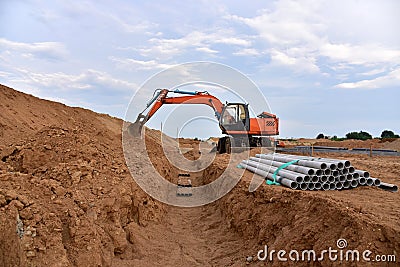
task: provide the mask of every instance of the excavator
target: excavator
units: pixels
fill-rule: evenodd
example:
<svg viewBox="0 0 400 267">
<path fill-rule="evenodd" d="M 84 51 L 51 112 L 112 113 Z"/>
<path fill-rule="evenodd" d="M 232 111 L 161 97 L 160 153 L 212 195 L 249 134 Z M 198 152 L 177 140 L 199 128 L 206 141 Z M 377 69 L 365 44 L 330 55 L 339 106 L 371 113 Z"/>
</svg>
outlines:
<svg viewBox="0 0 400 267">
<path fill-rule="evenodd" d="M 250 117 L 248 104 L 242 103 L 228 103 L 224 104 L 216 97 L 210 94 L 206 91 L 198 92 L 200 91 L 182 91 L 178 89 L 174 90 L 164 89 L 157 89 L 143 111 L 138 116 L 135 122 L 129 125 L 128 132 L 133 136 L 137 137 L 141 135 L 142 128 L 147 121 L 165 104 L 203 104 L 212 108 L 219 122 L 219 126 L 225 136 L 218 139 L 217 148 L 218 153 L 232 153 L 232 148 L 239 147 L 269 147 L 272 145 L 271 136 L 279 135 L 279 119 L 273 114 L 264 111 L 255 118 Z M 179 94 L 185 96 L 176 96 L 168 97 L 169 93 Z M 281 146 L 279 140 L 275 145 Z M 149 107 L 151 107 L 148 112 L 144 114 Z"/>
</svg>

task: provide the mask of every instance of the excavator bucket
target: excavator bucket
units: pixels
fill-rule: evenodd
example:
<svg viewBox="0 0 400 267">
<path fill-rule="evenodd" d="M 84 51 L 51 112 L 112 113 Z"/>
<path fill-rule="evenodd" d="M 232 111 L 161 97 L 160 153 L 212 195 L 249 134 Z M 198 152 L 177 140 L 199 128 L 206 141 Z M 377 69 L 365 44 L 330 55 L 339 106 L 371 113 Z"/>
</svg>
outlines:
<svg viewBox="0 0 400 267">
<path fill-rule="evenodd" d="M 141 136 L 141 132 L 144 124 L 145 124 L 146 120 L 146 116 L 139 114 L 135 122 L 129 125 L 128 127 L 128 131 L 131 136 L 135 137 L 139 137 Z"/>
</svg>

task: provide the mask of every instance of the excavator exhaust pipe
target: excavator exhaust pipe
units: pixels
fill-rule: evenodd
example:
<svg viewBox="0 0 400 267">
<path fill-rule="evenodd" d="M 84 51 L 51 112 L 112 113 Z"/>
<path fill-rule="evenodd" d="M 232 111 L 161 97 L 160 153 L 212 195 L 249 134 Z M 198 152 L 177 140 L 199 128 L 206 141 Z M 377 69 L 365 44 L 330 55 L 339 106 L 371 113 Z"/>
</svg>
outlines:
<svg viewBox="0 0 400 267">
<path fill-rule="evenodd" d="M 146 116 L 139 114 L 135 122 L 130 124 L 128 127 L 128 132 L 131 136 L 136 137 L 140 137 L 141 135 L 142 129 L 146 121 Z"/>
</svg>

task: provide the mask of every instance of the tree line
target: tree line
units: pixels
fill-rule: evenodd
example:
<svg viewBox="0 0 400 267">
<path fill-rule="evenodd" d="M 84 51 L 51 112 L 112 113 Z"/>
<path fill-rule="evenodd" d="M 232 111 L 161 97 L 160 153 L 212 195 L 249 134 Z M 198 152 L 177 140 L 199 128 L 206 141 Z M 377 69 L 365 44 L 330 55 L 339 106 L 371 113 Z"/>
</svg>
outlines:
<svg viewBox="0 0 400 267">
<path fill-rule="evenodd" d="M 359 131 L 361 132 L 350 132 L 345 135 L 345 137 L 338 137 L 335 135 L 332 137 L 325 136 L 323 133 L 318 134 L 317 139 L 328 139 L 336 141 L 339 141 L 349 139 L 364 140 L 373 139 L 372 135 L 367 132 L 363 131 Z M 383 130 L 380 137 L 381 139 L 396 138 L 400 138 L 400 136 L 392 131 L 390 130 Z"/>
</svg>

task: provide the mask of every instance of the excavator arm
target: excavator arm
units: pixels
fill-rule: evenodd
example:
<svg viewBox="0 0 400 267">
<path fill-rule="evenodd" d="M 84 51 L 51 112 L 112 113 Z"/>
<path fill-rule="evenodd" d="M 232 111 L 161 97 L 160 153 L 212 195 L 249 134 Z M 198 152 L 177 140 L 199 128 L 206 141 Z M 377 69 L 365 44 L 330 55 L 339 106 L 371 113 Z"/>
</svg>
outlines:
<svg viewBox="0 0 400 267">
<path fill-rule="evenodd" d="M 219 120 L 224 106 L 219 99 L 211 95 L 207 91 L 201 92 L 191 92 L 176 90 L 161 89 L 157 89 L 154 94 L 152 99 L 147 103 L 146 107 L 138 116 L 135 122 L 129 126 L 128 131 L 134 136 L 140 136 L 141 131 L 144 124 L 165 104 L 202 104 L 210 106 L 214 110 L 216 118 Z M 183 94 L 187 96 L 173 97 L 167 97 L 170 92 L 177 94 Z M 144 112 L 150 107 L 151 107 L 145 116 Z"/>
<path fill-rule="evenodd" d="M 185 92 L 176 90 L 172 92 L 176 93 L 185 94 L 192 94 L 188 96 L 176 97 L 167 97 L 167 93 L 172 91 L 170 91 L 163 89 L 167 91 L 161 94 L 159 100 L 158 99 L 150 110 L 147 115 L 147 119 L 150 119 L 157 111 L 162 105 L 167 104 L 204 104 L 210 106 L 214 111 L 217 118 L 219 119 L 221 113 L 223 108 L 223 105 L 218 98 L 215 97 L 206 92 L 192 92 Z"/>
</svg>

